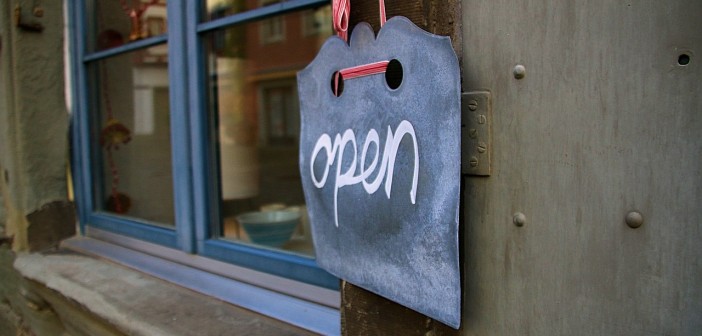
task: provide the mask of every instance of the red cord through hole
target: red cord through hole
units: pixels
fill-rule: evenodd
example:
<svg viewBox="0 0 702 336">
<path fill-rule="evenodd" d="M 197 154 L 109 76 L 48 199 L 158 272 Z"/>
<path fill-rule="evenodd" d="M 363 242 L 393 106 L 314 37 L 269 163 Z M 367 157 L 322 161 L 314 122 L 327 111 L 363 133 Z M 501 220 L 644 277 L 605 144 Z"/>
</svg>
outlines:
<svg viewBox="0 0 702 336">
<path fill-rule="evenodd" d="M 372 63 L 346 68 L 334 73 L 333 80 L 333 92 L 336 97 L 340 96 L 341 92 L 339 91 L 340 87 L 339 83 L 344 80 L 357 78 L 372 75 L 384 73 L 387 71 L 387 68 L 390 61 L 381 61 Z"/>
<path fill-rule="evenodd" d="M 351 79 L 371 75 L 383 73 L 387 70 L 387 67 L 390 61 L 380 61 L 377 62 L 361 65 L 340 70 L 339 72 L 343 79 Z"/>
</svg>

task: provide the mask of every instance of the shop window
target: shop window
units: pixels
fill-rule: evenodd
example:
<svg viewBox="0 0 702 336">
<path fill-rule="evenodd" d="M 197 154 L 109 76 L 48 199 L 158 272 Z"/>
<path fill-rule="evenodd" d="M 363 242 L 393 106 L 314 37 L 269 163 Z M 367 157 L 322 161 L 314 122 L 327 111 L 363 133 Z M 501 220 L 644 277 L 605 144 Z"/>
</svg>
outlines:
<svg viewBox="0 0 702 336">
<path fill-rule="evenodd" d="M 84 233 L 107 232 L 112 237 L 123 237 L 131 248 L 138 249 L 139 241 L 297 282 L 310 291 L 305 297 L 314 297 L 315 288 L 337 290 L 338 280 L 317 266 L 298 169 L 299 115 L 296 73 L 313 59 L 322 43 L 332 32 L 304 18 L 313 13 L 315 23 L 330 15 L 328 1 L 311 0 L 271 1 L 249 0 L 130 0 L 120 1 L 86 0 L 69 3 L 73 31 L 71 37 L 74 74 L 72 78 L 75 103 L 73 162 L 81 226 Z M 286 24 L 299 33 L 285 35 Z"/>
</svg>

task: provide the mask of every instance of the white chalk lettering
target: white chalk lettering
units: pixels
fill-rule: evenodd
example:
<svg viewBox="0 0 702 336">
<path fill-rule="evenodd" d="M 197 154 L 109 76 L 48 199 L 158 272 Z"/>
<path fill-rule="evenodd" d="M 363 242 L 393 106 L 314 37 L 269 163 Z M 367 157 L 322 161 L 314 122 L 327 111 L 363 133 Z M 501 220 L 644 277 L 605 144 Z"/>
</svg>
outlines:
<svg viewBox="0 0 702 336">
<path fill-rule="evenodd" d="M 419 158 L 417 140 L 413 125 L 409 121 L 403 120 L 398 126 L 394 134 L 389 125 L 382 159 L 377 176 L 371 181 L 367 181 L 376 169 L 380 152 L 380 140 L 376 129 L 369 130 L 361 152 L 360 173 L 356 176 L 358 149 L 355 134 L 350 128 L 340 134 L 336 134 L 333 144 L 331 137 L 325 133 L 318 138 L 311 155 L 310 162 L 310 173 L 313 184 L 320 189 L 326 185 L 330 167 L 336 163 L 336 168 L 334 192 L 334 206 L 335 226 L 339 227 L 338 214 L 338 192 L 343 187 L 361 183 L 367 194 L 372 194 L 377 191 L 385 178 L 385 192 L 388 199 L 390 199 L 395 162 L 401 141 L 407 135 L 411 137 L 414 153 L 414 167 L 412 185 L 410 192 L 411 203 L 415 205 L 419 168 Z M 314 164 L 321 150 L 324 150 L 327 157 L 321 179 L 317 179 L 314 169 Z M 349 143 L 353 152 L 353 158 L 347 169 L 342 172 L 342 167 L 344 152 Z M 373 155 L 371 164 L 366 168 L 366 159 L 369 154 Z M 369 151 L 371 143 L 375 143 L 375 153 Z"/>
</svg>

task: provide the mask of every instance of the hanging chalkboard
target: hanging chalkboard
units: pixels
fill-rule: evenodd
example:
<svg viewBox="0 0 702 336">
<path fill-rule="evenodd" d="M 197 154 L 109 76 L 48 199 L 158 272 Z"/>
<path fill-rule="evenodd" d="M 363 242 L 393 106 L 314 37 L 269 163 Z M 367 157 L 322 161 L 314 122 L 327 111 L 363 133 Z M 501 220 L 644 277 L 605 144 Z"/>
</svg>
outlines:
<svg viewBox="0 0 702 336">
<path fill-rule="evenodd" d="M 301 115 L 300 168 L 312 229 L 318 264 L 327 271 L 350 282 L 457 328 L 460 323 L 460 282 L 458 240 L 458 221 L 460 170 L 460 74 L 457 60 L 448 37 L 436 36 L 422 30 L 404 17 L 393 17 L 383 26 L 376 39 L 370 25 L 358 24 L 351 35 L 350 46 L 337 36 L 327 40 L 312 63 L 298 75 Z M 388 60 L 386 73 L 346 80 L 336 75 L 340 70 Z"/>
</svg>

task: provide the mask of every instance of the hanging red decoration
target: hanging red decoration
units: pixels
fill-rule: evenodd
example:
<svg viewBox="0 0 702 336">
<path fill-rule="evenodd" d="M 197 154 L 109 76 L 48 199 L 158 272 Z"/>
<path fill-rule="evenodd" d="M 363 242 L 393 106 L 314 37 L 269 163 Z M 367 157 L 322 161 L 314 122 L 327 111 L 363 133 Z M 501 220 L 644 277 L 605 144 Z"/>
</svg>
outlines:
<svg viewBox="0 0 702 336">
<path fill-rule="evenodd" d="M 106 199 L 105 209 L 112 212 L 119 214 L 127 214 L 131 206 L 131 200 L 126 194 L 119 192 L 113 193 Z"/>
<path fill-rule="evenodd" d="M 107 150 L 118 150 L 120 145 L 127 144 L 131 139 L 131 131 L 123 124 L 114 118 L 110 118 L 107 123 L 107 124 L 102 130 L 100 136 L 100 145 Z"/>
<path fill-rule="evenodd" d="M 100 132 L 99 141 L 100 145 L 106 150 L 106 157 L 112 178 L 111 185 L 111 193 L 106 201 L 105 208 L 106 210 L 120 214 L 127 213 L 131 205 L 131 200 L 127 195 L 118 191 L 119 179 L 120 179 L 118 169 L 113 157 L 112 150 L 118 150 L 120 145 L 126 145 L 131 139 L 131 132 L 129 128 L 114 118 L 109 94 L 107 69 L 105 64 L 100 64 L 102 90 L 105 109 L 107 117 L 107 123 Z"/>
<path fill-rule="evenodd" d="M 112 177 L 111 194 L 108 198 L 105 206 L 106 210 L 121 214 L 127 213 L 131 205 L 131 200 L 127 195 L 118 191 L 119 179 L 119 175 L 117 167 L 113 157 L 112 150 L 118 150 L 120 145 L 127 144 L 131 139 L 131 131 L 124 125 L 115 119 L 111 117 L 111 112 L 108 105 L 108 114 L 110 117 L 107 124 L 102 130 L 100 136 L 100 144 L 107 151 L 106 156 Z"/>
<path fill-rule="evenodd" d="M 132 1 L 132 5 L 131 7 L 128 5 L 126 0 L 120 0 L 121 6 L 125 13 L 130 17 L 131 25 L 131 31 L 129 36 L 129 40 L 133 41 L 148 37 L 148 31 L 145 30 L 141 18 L 145 11 L 151 6 L 158 3 L 161 0 L 150 0 L 149 2 L 145 3 L 140 0 Z M 136 5 L 134 4 L 136 1 Z"/>
</svg>

